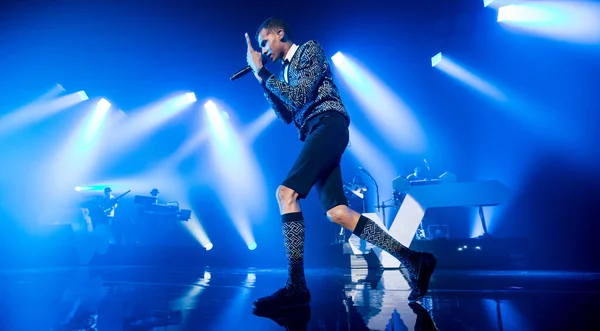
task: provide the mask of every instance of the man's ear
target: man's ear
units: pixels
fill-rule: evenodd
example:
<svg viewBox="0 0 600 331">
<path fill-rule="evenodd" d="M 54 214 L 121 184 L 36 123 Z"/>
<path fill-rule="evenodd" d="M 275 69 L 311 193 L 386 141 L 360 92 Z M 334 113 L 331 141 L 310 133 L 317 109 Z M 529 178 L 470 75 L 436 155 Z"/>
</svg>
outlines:
<svg viewBox="0 0 600 331">
<path fill-rule="evenodd" d="M 287 41 L 287 36 L 286 36 L 284 31 L 283 29 L 279 29 L 277 32 L 278 36 L 280 39 L 280 41 L 284 42 Z"/>
</svg>

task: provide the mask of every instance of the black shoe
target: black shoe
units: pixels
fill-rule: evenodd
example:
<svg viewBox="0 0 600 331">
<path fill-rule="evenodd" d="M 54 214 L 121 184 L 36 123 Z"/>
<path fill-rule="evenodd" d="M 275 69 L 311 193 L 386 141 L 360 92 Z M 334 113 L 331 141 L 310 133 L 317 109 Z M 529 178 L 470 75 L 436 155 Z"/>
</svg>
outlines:
<svg viewBox="0 0 600 331">
<path fill-rule="evenodd" d="M 254 311 L 253 314 L 260 317 L 268 318 L 272 320 L 279 325 L 290 331 L 306 331 L 309 322 L 311 317 L 311 309 L 310 305 L 304 305 L 304 306 L 295 308 L 291 308 L 283 310 L 273 311 L 264 310 L 262 311 Z"/>
<path fill-rule="evenodd" d="M 416 275 L 411 275 L 411 281 L 413 284 L 413 289 L 408 298 L 409 301 L 412 302 L 416 301 L 422 298 L 427 293 L 431 276 L 433 274 L 437 261 L 437 260 L 432 254 L 428 253 L 420 253 L 418 268 L 416 269 L 417 273 Z"/>
<path fill-rule="evenodd" d="M 308 289 L 304 291 L 290 293 L 285 287 L 278 290 L 272 295 L 260 298 L 254 301 L 253 305 L 255 311 L 270 310 L 293 308 L 305 306 L 309 304 L 311 299 L 310 292 Z"/>
</svg>

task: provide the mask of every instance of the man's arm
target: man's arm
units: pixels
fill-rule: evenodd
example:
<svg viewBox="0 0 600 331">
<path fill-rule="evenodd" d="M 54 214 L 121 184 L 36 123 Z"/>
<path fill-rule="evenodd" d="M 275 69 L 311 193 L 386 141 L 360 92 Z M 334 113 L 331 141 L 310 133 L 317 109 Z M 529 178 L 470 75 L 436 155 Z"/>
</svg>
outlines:
<svg viewBox="0 0 600 331">
<path fill-rule="evenodd" d="M 292 110 L 290 106 L 284 103 L 275 95 L 271 92 L 263 85 L 265 89 L 264 95 L 271 106 L 277 117 L 281 120 L 286 124 L 292 123 L 293 118 L 293 114 Z"/>
<path fill-rule="evenodd" d="M 306 46 L 307 48 L 303 51 L 298 70 L 300 74 L 297 84 L 293 86 L 277 78 L 265 68 L 261 68 L 258 74 L 261 77 L 265 87 L 274 95 L 287 105 L 297 109 L 302 108 L 307 102 L 309 97 L 313 94 L 322 78 L 325 64 L 327 60 L 324 52 L 320 45 L 314 41 L 310 41 Z"/>
</svg>

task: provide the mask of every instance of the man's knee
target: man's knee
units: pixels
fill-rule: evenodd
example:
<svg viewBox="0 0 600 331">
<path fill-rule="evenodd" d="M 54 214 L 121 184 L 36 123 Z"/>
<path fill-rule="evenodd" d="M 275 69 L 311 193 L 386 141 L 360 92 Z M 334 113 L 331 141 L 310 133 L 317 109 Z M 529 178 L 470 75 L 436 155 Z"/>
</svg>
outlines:
<svg viewBox="0 0 600 331">
<path fill-rule="evenodd" d="M 276 197 L 279 204 L 282 205 L 290 205 L 295 203 L 299 199 L 299 195 L 294 190 L 282 185 L 280 185 L 277 189 L 276 193 Z"/>
<path fill-rule="evenodd" d="M 326 214 L 329 220 L 334 223 L 341 225 L 343 225 L 349 221 L 352 216 L 352 213 L 349 207 L 345 205 L 339 205 L 332 208 L 326 212 Z"/>
</svg>

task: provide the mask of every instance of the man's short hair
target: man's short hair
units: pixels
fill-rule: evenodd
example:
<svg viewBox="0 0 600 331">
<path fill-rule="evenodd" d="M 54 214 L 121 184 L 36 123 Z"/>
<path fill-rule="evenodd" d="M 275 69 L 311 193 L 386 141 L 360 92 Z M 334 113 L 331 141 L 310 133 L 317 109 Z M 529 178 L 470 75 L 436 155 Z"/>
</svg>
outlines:
<svg viewBox="0 0 600 331">
<path fill-rule="evenodd" d="M 290 30 L 287 24 L 283 19 L 275 17 L 270 17 L 265 20 L 256 31 L 255 39 L 258 40 L 258 37 L 261 31 L 264 29 L 270 32 L 275 32 L 274 30 L 282 29 L 284 32 L 287 39 L 292 40 Z"/>
</svg>

